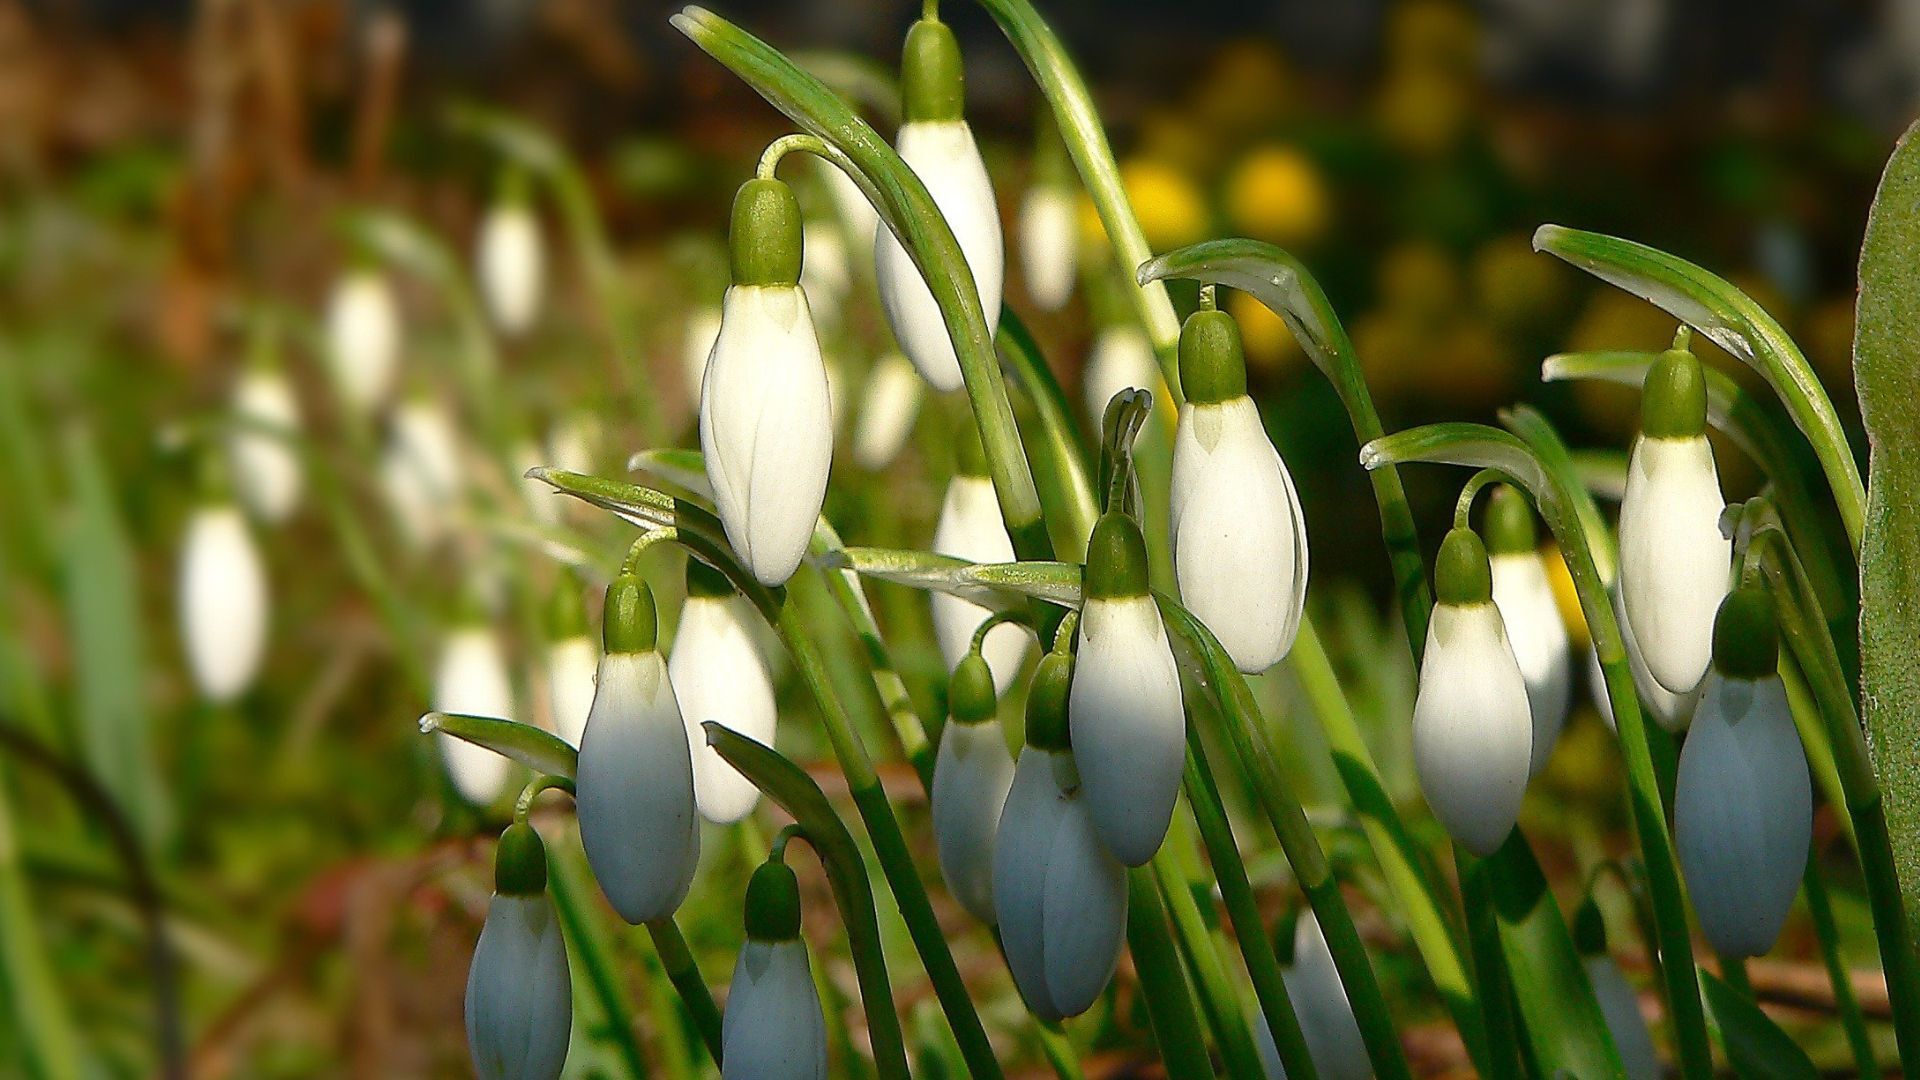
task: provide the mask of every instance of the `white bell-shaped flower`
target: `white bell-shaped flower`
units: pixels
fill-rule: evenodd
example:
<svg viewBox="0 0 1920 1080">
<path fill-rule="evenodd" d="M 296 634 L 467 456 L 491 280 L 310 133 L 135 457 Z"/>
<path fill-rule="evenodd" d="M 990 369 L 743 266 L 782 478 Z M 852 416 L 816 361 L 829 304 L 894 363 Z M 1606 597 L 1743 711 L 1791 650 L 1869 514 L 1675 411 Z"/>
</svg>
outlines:
<svg viewBox="0 0 1920 1080">
<path fill-rule="evenodd" d="M 1297 634 L 1306 598 L 1308 554 L 1304 517 L 1290 474 L 1266 434 L 1258 410 L 1246 392 L 1244 359 L 1237 326 L 1227 313 L 1209 309 L 1190 316 L 1180 336 L 1181 378 L 1188 399 L 1178 421 L 1172 458 L 1170 528 L 1174 568 L 1183 604 L 1213 632 L 1241 671 L 1251 674 L 1266 670 L 1287 655 Z"/>
<path fill-rule="evenodd" d="M 1185 750 L 1183 701 L 1178 671 L 1158 608 L 1149 592 L 1145 544 L 1135 521 L 1112 510 L 1101 517 L 1089 540 L 1078 648 L 1069 709 L 1074 760 L 1081 775 L 1088 812 L 1106 849 L 1125 866 L 1141 866 L 1153 857 L 1166 833 L 1182 778 Z"/>
<path fill-rule="evenodd" d="M 191 673 L 201 694 L 211 702 L 222 703 L 236 699 L 254 681 L 264 653 L 270 614 L 269 588 L 263 561 L 243 515 L 232 503 L 212 503 L 195 510 L 188 523 L 181 553 L 179 591 L 181 630 Z"/>
<path fill-rule="evenodd" d="M 1369 1080 L 1374 1074 L 1359 1026 L 1318 923 L 1310 910 L 1301 912 L 1293 930 L 1293 962 L 1282 975 L 1316 1073 L 1326 1080 Z M 1256 1013 L 1256 1042 L 1267 1080 L 1283 1080 L 1287 1076 L 1264 1014 Z"/>
<path fill-rule="evenodd" d="M 1682 347 L 1664 353 L 1649 371 L 1643 394 L 1642 433 L 1633 446 L 1619 524 L 1620 556 L 1619 578 L 1626 614 L 1649 670 L 1661 686 L 1674 693 L 1687 693 L 1696 688 L 1710 665 L 1713 617 L 1728 589 L 1732 541 L 1719 530 L 1719 519 L 1724 507 L 1712 450 L 1705 436 L 1706 396 L 1704 375 L 1698 359 Z"/>
<path fill-rule="evenodd" d="M 1533 724 L 1524 679 L 1491 594 L 1491 572 L 1484 546 L 1474 532 L 1458 527 L 1447 535 L 1435 564 L 1437 601 L 1430 621 L 1413 717 L 1413 748 L 1419 784 L 1432 811 L 1454 840 L 1483 858 L 1497 850 L 1514 827 L 1529 778 L 1532 758 Z"/>
<path fill-rule="evenodd" d="M 889 352 L 876 361 L 869 372 L 864 389 L 854 432 L 853 451 L 855 462 L 865 470 L 876 471 L 884 469 L 897 457 L 911 433 L 921 402 L 923 384 L 909 361 L 898 352 Z"/>
<path fill-rule="evenodd" d="M 682 338 L 682 369 L 684 383 L 688 390 L 690 402 L 696 410 L 700 407 L 707 364 L 719 335 L 722 322 L 722 308 L 702 306 L 696 309 L 688 316 Z"/>
<path fill-rule="evenodd" d="M 962 558 L 978 563 L 1007 563 L 1016 558 L 991 479 L 977 473 L 985 470 L 977 452 L 977 435 L 963 431 L 959 437 L 963 449 L 961 471 L 949 483 L 930 549 L 935 553 Z M 930 598 L 937 643 L 950 672 L 971 652 L 974 633 L 991 614 L 990 610 L 972 601 L 937 591 Z M 1005 694 L 1019 673 L 1034 637 L 1025 626 L 1004 621 L 988 631 L 981 650 L 994 676 L 996 693 Z"/>
<path fill-rule="evenodd" d="M 758 801 L 759 789 L 707 744 L 702 724 L 712 720 L 769 747 L 775 743 L 777 712 L 771 675 L 754 639 L 742 604 L 723 575 L 691 557 L 687 566 L 687 595 L 670 655 L 669 672 L 683 718 L 693 764 L 694 792 L 699 813 L 709 821 L 725 825 L 746 818 Z"/>
<path fill-rule="evenodd" d="M 1002 299 L 1004 253 L 1000 222 L 992 185 L 972 132 L 963 115 L 962 66 L 957 42 L 949 28 L 935 20 L 922 18 L 909 31 L 903 56 L 902 79 L 905 116 L 894 147 L 923 183 L 954 234 L 970 271 L 985 315 L 989 336 L 995 331 Z M 936 300 L 907 251 L 889 229 L 880 228 L 874 238 L 875 271 L 882 308 L 901 348 L 930 385 L 941 391 L 959 390 L 963 381 L 958 359 Z"/>
<path fill-rule="evenodd" d="M 1556 602 L 1544 554 L 1538 550 L 1533 516 L 1519 492 L 1501 484 L 1492 492 L 1487 519 L 1493 601 L 1504 623 L 1506 636 L 1525 679 L 1533 723 L 1533 748 L 1530 775 L 1537 775 L 1545 766 L 1560 735 L 1570 705 L 1572 657 L 1567 630 Z"/>
<path fill-rule="evenodd" d="M 258 519 L 274 524 L 286 520 L 297 506 L 304 486 L 304 469 L 297 449 L 290 440 L 298 437 L 302 419 L 294 391 L 284 372 L 276 367 L 252 367 L 240 376 L 233 389 L 232 409 L 239 424 L 227 442 L 234 487 L 241 500 Z"/>
<path fill-rule="evenodd" d="M 515 719 L 513 692 L 502 644 L 494 630 L 482 621 L 470 621 L 451 627 L 442 643 L 434 680 L 433 707 L 436 711 L 505 719 Z M 498 798 L 511 772 L 511 761 L 493 751 L 443 733 L 439 737 L 444 763 L 458 793 L 474 805 L 488 805 Z"/>
<path fill-rule="evenodd" d="M 400 405 L 392 415 L 388 442 L 380 466 L 381 487 L 400 535 L 415 548 L 432 546 L 450 534 L 454 517 L 464 490 L 459 441 L 453 418 L 440 403 L 430 398 L 417 398 Z"/>
<path fill-rule="evenodd" d="M 529 330 L 538 314 L 545 286 L 545 252 L 539 220 L 523 197 L 508 197 L 490 210 L 482 220 L 476 244 L 476 274 L 486 306 L 497 326 L 508 335 L 519 335 Z"/>
<path fill-rule="evenodd" d="M 995 836 L 1014 772 L 1014 762 L 997 719 L 993 676 L 979 654 L 969 654 L 954 671 L 949 690 L 951 721 L 942 729 L 930 795 L 932 820 L 940 866 L 949 890 L 974 917 L 991 925 L 996 921 L 993 906 L 993 856 Z"/>
<path fill-rule="evenodd" d="M 562 576 L 548 605 L 546 671 L 549 709 L 554 733 L 569 744 L 577 747 L 593 702 L 600 650 L 590 633 L 578 580 L 570 573 Z"/>
<path fill-rule="evenodd" d="M 531 827 L 523 822 L 510 826 L 502 836 L 496 857 L 496 887 L 469 969 L 465 998 L 465 1021 L 469 1050 L 476 1076 L 482 1080 L 553 1080 L 560 1075 L 568 1053 L 571 1024 L 571 988 L 566 950 L 557 913 L 545 890 L 547 875 L 545 849 Z"/>
<path fill-rule="evenodd" d="M 330 297 L 326 320 L 328 361 L 336 384 L 347 407 L 358 412 L 368 412 L 382 405 L 392 391 L 398 366 L 401 330 L 399 310 L 387 279 L 377 270 L 365 267 L 350 270 L 337 282 Z"/>
<path fill-rule="evenodd" d="M 1077 268 L 1078 203 L 1073 190 L 1064 184 L 1040 183 L 1029 191 L 1021 207 L 1019 226 L 1022 261 L 1028 294 L 1041 310 L 1051 311 L 1063 308 L 1072 294 Z"/>
<path fill-rule="evenodd" d="M 806 945 L 800 934 L 799 893 L 792 871 L 779 861 L 763 863 L 749 881 L 746 903 L 746 939 L 733 971 L 722 1021 L 722 1080 L 826 1080 L 828 1063 L 824 1013 L 812 977 Z"/>
<path fill-rule="evenodd" d="M 1091 429 L 1095 433 L 1101 432 L 1106 409 L 1113 396 L 1124 390 L 1135 388 L 1156 392 L 1160 384 L 1158 363 L 1150 343 L 1142 331 L 1131 325 L 1115 325 L 1099 330 L 1082 373 L 1082 389 Z"/>
<path fill-rule="evenodd" d="M 1031 1012 L 1046 1020 L 1079 1015 L 1092 1005 L 1112 977 L 1125 934 L 1128 901 L 1126 871 L 1098 838 L 1068 745 L 1062 685 L 1072 680 L 1070 657 L 1056 653 L 1042 661 L 1027 708 L 1029 745 L 1020 753 L 994 842 L 993 900 L 1006 958 L 1017 987 Z"/>
<path fill-rule="evenodd" d="M 1686 730 L 1698 704 L 1702 687 L 1698 686 L 1685 694 L 1676 694 L 1661 686 L 1648 669 L 1625 613 L 1619 590 L 1616 585 L 1610 591 L 1616 622 L 1621 634 L 1638 699 L 1657 724 L 1669 732 L 1677 734 Z M 1593 703 L 1609 730 L 1615 730 L 1615 721 L 1597 652 L 1590 643 L 1587 651 L 1589 688 Z"/>
<path fill-rule="evenodd" d="M 1680 756 L 1674 796 L 1674 835 L 1681 869 L 1703 933 L 1718 952 L 1731 956 L 1759 956 L 1772 949 L 1802 879 L 1812 835 L 1812 793 L 1807 759 L 1777 671 L 1778 633 L 1770 596 L 1760 589 L 1742 589 L 1730 594 L 1720 610 L 1713 632 L 1714 660 Z"/>
<path fill-rule="evenodd" d="M 692 758 L 667 664 L 656 648 L 656 614 L 650 589 L 637 575 L 622 572 L 607 589 L 603 620 L 604 654 L 600 663 L 595 696 L 582 737 L 576 776 L 576 806 L 582 845 L 593 873 L 614 910 L 635 925 L 669 916 L 684 902 L 698 863 L 699 845 Z"/>
<path fill-rule="evenodd" d="M 756 179 L 743 185 L 734 205 L 732 233 L 733 284 L 726 293 L 721 330 L 709 359 L 702 393 L 700 433 L 707 473 L 729 542 L 757 579 L 770 587 L 785 583 L 798 566 L 811 539 L 824 498 L 832 454 L 833 432 L 828 377 L 805 296 L 797 285 L 801 252 L 799 211 L 790 189 L 778 180 Z"/>
</svg>

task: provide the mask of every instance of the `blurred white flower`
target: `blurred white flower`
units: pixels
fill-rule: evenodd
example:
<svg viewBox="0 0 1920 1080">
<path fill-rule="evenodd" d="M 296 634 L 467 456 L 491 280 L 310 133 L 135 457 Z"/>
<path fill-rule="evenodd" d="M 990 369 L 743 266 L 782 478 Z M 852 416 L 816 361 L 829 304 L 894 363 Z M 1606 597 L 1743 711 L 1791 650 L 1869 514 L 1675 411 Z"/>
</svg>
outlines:
<svg viewBox="0 0 1920 1080">
<path fill-rule="evenodd" d="M 1132 388 L 1144 389 L 1159 394 L 1160 376 L 1156 357 L 1144 333 L 1131 325 L 1106 327 L 1098 333 L 1082 374 L 1082 385 L 1091 431 L 1100 433 L 1106 409 L 1113 396 L 1124 390 Z"/>
<path fill-rule="evenodd" d="M 254 681 L 264 652 L 269 620 L 269 591 L 264 564 L 242 513 L 230 503 L 202 505 L 189 519 L 181 553 L 179 588 L 181 629 L 192 676 L 203 697 L 218 704 L 236 699 Z"/>
<path fill-rule="evenodd" d="M 1022 259 L 1028 294 L 1041 310 L 1052 311 L 1063 307 L 1071 296 L 1077 270 L 1076 257 L 1078 222 L 1077 200 L 1071 188 L 1054 184 L 1039 184 L 1030 189 L 1021 208 L 1019 226 Z"/>
<path fill-rule="evenodd" d="M 506 202 L 491 209 L 481 223 L 475 254 L 477 276 L 486 305 L 496 324 L 508 334 L 518 335 L 530 328 L 538 314 L 545 284 L 545 257 L 540 224 L 532 210 L 522 202 Z"/>
<path fill-rule="evenodd" d="M 690 403 L 697 409 L 701 401 L 703 384 L 708 361 L 719 335 L 722 321 L 722 309 L 715 307 L 701 307 L 695 309 L 687 318 L 682 340 L 682 359 L 684 383 L 688 390 Z"/>
<path fill-rule="evenodd" d="M 803 228 L 803 267 L 800 283 L 818 322 L 828 326 L 838 325 L 843 303 L 852 283 L 852 270 L 848 254 L 837 225 L 827 221 L 808 221 Z"/>
<path fill-rule="evenodd" d="M 1283 974 L 1283 981 L 1296 1014 L 1309 1056 L 1323 1080 L 1369 1080 L 1374 1074 L 1359 1026 L 1323 935 L 1311 910 L 1301 912 L 1293 932 L 1293 963 Z M 1263 1014 L 1255 1012 L 1257 1045 L 1268 1080 L 1282 1080 L 1286 1077 L 1273 1036 Z"/>
<path fill-rule="evenodd" d="M 398 365 L 401 331 L 398 307 L 386 278 L 375 269 L 363 268 L 347 271 L 336 283 L 329 302 L 327 321 L 328 358 L 335 382 L 346 405 L 357 412 L 368 412 L 383 404 L 392 390 Z"/>
<path fill-rule="evenodd" d="M 1609 955 L 1583 956 L 1582 962 L 1610 1033 L 1619 1052 L 1629 1080 L 1659 1080 L 1664 1074 L 1658 1058 L 1646 1020 L 1640 1009 L 1637 996 L 1618 966 Z"/>
<path fill-rule="evenodd" d="M 691 560 L 689 589 L 671 651 L 669 673 L 680 708 L 692 760 L 695 797 L 700 814 L 714 823 L 727 824 L 746 818 L 758 801 L 759 789 L 708 745 L 701 724 L 712 720 L 767 746 L 774 745 L 777 712 L 770 674 L 749 629 L 740 599 L 720 579 L 718 596 L 692 583 Z"/>
<path fill-rule="evenodd" d="M 882 470 L 895 459 L 911 434 L 922 396 L 922 383 L 910 362 L 898 352 L 888 352 L 875 362 L 868 375 L 855 428 L 853 454 L 857 464 L 870 471 Z"/>
<path fill-rule="evenodd" d="M 551 642 L 547 651 L 547 676 L 550 710 L 556 735 L 571 745 L 578 746 L 594 699 L 599 653 L 592 638 L 583 633 Z"/>
<path fill-rule="evenodd" d="M 400 533 L 414 547 L 430 547 L 451 533 L 463 486 L 459 439 L 452 416 L 436 400 L 421 398 L 402 403 L 392 416 L 388 443 L 380 466 L 381 485 Z"/>
<path fill-rule="evenodd" d="M 242 373 L 234 386 L 232 410 L 240 423 L 228 443 L 235 489 L 246 506 L 262 521 L 276 523 L 286 520 L 297 506 L 304 484 L 304 470 L 297 448 L 289 441 L 300 436 L 301 416 L 294 392 L 284 372 L 276 369 L 251 369 Z"/>
<path fill-rule="evenodd" d="M 490 626 L 477 621 L 451 627 L 442 643 L 434 681 L 433 707 L 435 711 L 505 719 L 516 719 L 508 666 L 499 637 Z M 470 803 L 485 806 L 499 797 L 512 769 L 509 760 L 493 751 L 442 733 L 438 737 L 446 767 L 458 793 Z"/>
<path fill-rule="evenodd" d="M 992 481 L 984 476 L 955 475 L 949 484 L 929 550 L 979 563 L 1006 563 L 1015 558 Z M 982 606 L 947 593 L 935 592 L 930 596 L 937 643 L 950 673 L 970 651 L 973 634 L 992 612 Z M 982 651 L 993 674 L 996 693 L 1005 694 L 1019 672 L 1034 638 L 1026 627 L 1012 623 L 1001 623 L 988 632 Z"/>
</svg>

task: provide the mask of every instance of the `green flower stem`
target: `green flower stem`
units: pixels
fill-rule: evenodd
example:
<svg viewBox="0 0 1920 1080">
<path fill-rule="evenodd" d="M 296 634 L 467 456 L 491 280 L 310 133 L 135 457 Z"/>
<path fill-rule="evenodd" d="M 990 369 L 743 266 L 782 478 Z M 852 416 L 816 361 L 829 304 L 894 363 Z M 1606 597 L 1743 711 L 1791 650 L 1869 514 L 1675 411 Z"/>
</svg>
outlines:
<svg viewBox="0 0 1920 1080">
<path fill-rule="evenodd" d="M 1514 989 L 1502 948 L 1495 891 L 1490 879 L 1491 870 L 1461 846 L 1454 845 L 1454 854 L 1467 922 L 1467 936 L 1473 959 L 1484 1040 L 1482 1072 L 1495 1080 L 1521 1080 L 1523 1070 L 1518 1022 L 1513 1005 Z"/>
<path fill-rule="evenodd" d="M 1092 486 L 1088 464 L 1074 434 L 1075 428 L 1068 400 L 1026 327 L 1011 308 L 1003 306 L 996 338 L 998 349 L 1037 422 L 1027 448 L 1035 467 L 1035 480 L 1055 552 L 1063 561 L 1084 562 L 1087 541 L 1099 512 L 1099 501 Z"/>
<path fill-rule="evenodd" d="M 549 886 L 566 939 L 578 959 L 602 1015 L 605 1028 L 626 1067 L 627 1076 L 642 1080 L 649 1074 L 645 1056 L 632 1023 L 633 1010 L 627 999 L 607 935 L 592 906 L 595 889 L 582 855 L 570 850 L 553 857 Z"/>
<path fill-rule="evenodd" d="M 1259 1003 L 1289 1080 L 1316 1080 L 1318 1073 L 1313 1063 L 1270 938 L 1261 919 L 1259 908 L 1205 753 L 1196 722 L 1188 722 L 1185 785 L 1188 802 L 1217 880 L 1236 940 Z M 1189 709 L 1194 708 L 1197 694 L 1188 697 Z"/>
<path fill-rule="evenodd" d="M 1816 845 L 1809 856 L 1803 879 L 1804 892 L 1810 917 L 1813 923 L 1823 962 L 1827 970 L 1833 990 L 1837 1012 L 1860 1077 L 1873 1077 L 1881 1075 L 1869 1032 L 1852 985 L 1850 974 L 1840 951 L 1840 939 Z"/>
<path fill-rule="evenodd" d="M 1056 1022 L 1037 1022 L 1035 1028 L 1041 1052 L 1059 1080 L 1085 1080 L 1078 1056 L 1061 1026 Z"/>
<path fill-rule="evenodd" d="M 1150 868 L 1172 921 L 1173 939 L 1189 973 L 1201 1010 L 1218 1046 L 1228 1076 L 1259 1077 L 1262 1066 L 1236 992 L 1214 946 L 1213 939 L 1187 881 L 1173 861 L 1173 854 L 1165 844 L 1151 861 Z"/>
<path fill-rule="evenodd" d="M 925 186 L 885 140 L 844 101 L 773 48 L 713 13 L 691 6 L 671 19 L 675 28 L 749 84 L 755 91 L 833 151 L 827 157 L 858 183 L 914 261 L 941 310 L 955 348 L 1005 522 L 1016 552 L 1023 558 L 1049 558 L 1051 549 L 1034 481 L 1022 448 L 977 287 L 954 235 Z"/>
<path fill-rule="evenodd" d="M 1813 370 L 1785 330 L 1752 299 L 1720 277 L 1675 256 L 1632 241 L 1553 225 L 1542 225 L 1535 233 L 1532 246 L 1655 304 L 1691 326 L 1764 377 L 1812 445 L 1830 487 L 1852 547 L 1858 552 L 1864 531 L 1866 493 L 1859 469 L 1832 405 Z"/>
<path fill-rule="evenodd" d="M 909 1075 L 904 1039 L 887 975 L 872 890 L 861 854 L 852 836 L 817 784 L 802 770 L 775 751 L 711 721 L 703 724 L 710 746 L 797 820 L 826 870 L 846 930 L 866 1013 L 878 1074 L 886 1080 L 905 1080 Z"/>
<path fill-rule="evenodd" d="M 1127 923 L 1127 937 L 1141 993 L 1169 1080 L 1200 1080 L 1214 1076 L 1203 1032 L 1167 927 L 1166 913 L 1150 869 L 1143 867 L 1127 871 L 1129 901 Z"/>
<path fill-rule="evenodd" d="M 1028 0 L 981 0 L 1023 59 L 1051 109 L 1062 140 L 1089 193 L 1121 267 L 1136 267 L 1151 257 L 1151 249 L 1129 203 L 1116 161 L 1087 86 L 1057 37 Z M 1177 405 L 1180 396 L 1177 352 L 1180 324 L 1164 285 L 1157 281 L 1141 281 L 1130 293 L 1141 324 L 1146 330 Z"/>
<path fill-rule="evenodd" d="M 1392 462 L 1429 461 L 1500 470 L 1527 493 L 1553 532 L 1572 577 L 1601 663 L 1628 771 L 1631 810 L 1648 877 L 1659 934 L 1669 1011 L 1678 1043 L 1683 1075 L 1700 1080 L 1712 1075 L 1711 1052 L 1694 964 L 1684 899 L 1651 746 L 1608 591 L 1595 562 L 1594 550 L 1573 497 L 1575 480 L 1569 459 L 1551 471 L 1534 449 L 1508 432 L 1476 424 L 1440 424 L 1411 429 L 1370 443 L 1362 449 L 1362 464 L 1372 469 Z"/>
<path fill-rule="evenodd" d="M 668 979 L 677 991 L 693 1023 L 715 1064 L 719 1065 L 722 1059 L 721 1014 L 685 940 L 675 920 L 671 917 L 645 924 Z"/>
</svg>

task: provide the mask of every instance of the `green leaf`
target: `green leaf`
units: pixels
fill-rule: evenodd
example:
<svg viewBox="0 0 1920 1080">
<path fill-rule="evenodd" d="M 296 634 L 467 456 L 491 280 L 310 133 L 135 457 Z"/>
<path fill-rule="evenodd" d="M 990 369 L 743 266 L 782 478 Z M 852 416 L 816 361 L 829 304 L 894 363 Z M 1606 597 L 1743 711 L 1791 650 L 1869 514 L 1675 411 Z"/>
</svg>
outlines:
<svg viewBox="0 0 1920 1080">
<path fill-rule="evenodd" d="M 65 1000 L 49 964 L 41 928 L 36 925 L 34 906 L 19 850 L 11 794 L 0 785 L 0 1002 L 5 1004 L 31 1077 L 49 1080 L 76 1080 L 81 1075 L 80 1054 Z"/>
<path fill-rule="evenodd" d="M 1078 607 L 1081 599 L 1081 567 L 1077 564 L 1054 562 L 1022 562 L 980 565 L 963 559 L 916 550 L 854 547 L 820 556 L 821 565 L 827 569 L 849 569 L 861 575 L 919 589 L 950 594 L 994 610 L 1017 610 L 1023 608 L 1022 599 L 1037 599 L 1069 607 Z"/>
<path fill-rule="evenodd" d="M 1699 973 L 1708 1013 L 1723 1047 L 1737 1074 L 1745 1080 L 1815 1080 L 1820 1074 L 1804 1051 L 1748 998 L 1703 968 Z"/>
<path fill-rule="evenodd" d="M 578 751 L 556 736 L 532 725 L 505 719 L 435 711 L 424 714 L 418 721 L 422 734 L 442 733 L 490 750 L 542 773 L 573 779 L 577 765 Z"/>
</svg>

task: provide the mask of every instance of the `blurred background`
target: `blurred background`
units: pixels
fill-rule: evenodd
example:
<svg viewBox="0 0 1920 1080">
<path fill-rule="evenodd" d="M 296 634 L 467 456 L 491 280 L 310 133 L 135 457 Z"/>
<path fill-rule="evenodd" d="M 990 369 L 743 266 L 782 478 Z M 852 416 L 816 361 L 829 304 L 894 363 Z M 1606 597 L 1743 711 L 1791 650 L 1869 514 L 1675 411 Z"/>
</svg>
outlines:
<svg viewBox="0 0 1920 1080">
<path fill-rule="evenodd" d="M 150 1073 L 155 983 L 141 918 L 164 908 L 180 971 L 173 1003 L 196 1076 L 449 1075 L 463 1070 L 460 987 L 487 888 L 486 845 L 501 813 L 461 806 L 412 720 L 428 706 L 437 642 L 477 601 L 503 625 L 522 703 L 541 700 L 539 599 L 567 583 L 539 561 L 558 536 L 614 561 L 629 534 L 609 519 L 520 508 L 514 475 L 566 444 L 608 476 L 645 445 L 695 446 L 686 356 L 725 285 L 726 208 L 784 119 L 667 25 L 675 6 L 641 0 L 354 3 L 347 0 L 0 0 L 0 712 L 120 808 L 126 838 L 23 754 L 0 751 L 0 932 L 37 937 L 47 984 L 15 972 L 0 997 L 0 1073 L 12 1074 L 14 1024 L 65 1023 L 100 1076 Z M 1736 281 L 1797 337 L 1857 436 L 1850 368 L 1856 254 L 1873 183 L 1920 97 L 1920 2 L 1525 0 L 1188 4 L 1039 0 L 1090 83 L 1153 249 L 1237 234 L 1282 244 L 1314 270 L 1354 338 L 1388 431 L 1440 419 L 1487 420 L 1516 400 L 1541 406 L 1575 446 L 1622 451 L 1637 424 L 1638 391 L 1589 383 L 1541 384 L 1539 362 L 1556 351 L 1666 348 L 1672 320 L 1529 249 L 1532 229 L 1546 221 L 1625 236 L 1677 253 Z M 1402 795 L 1412 792 L 1403 736 L 1412 697 L 1372 501 L 1344 412 L 1275 316 L 1234 295 L 1266 423 L 1295 475 L 1311 525 L 1314 600 Z M 273 603 L 264 667 L 237 701 L 202 702 L 179 643 L 176 567 L 241 370 L 279 370 L 295 391 L 309 496 L 286 521 L 255 525 Z M 476 471 L 461 504 L 427 509 L 459 535 L 405 519 L 377 478 L 381 444 L 406 437 L 405 405 L 359 412 L 342 404 L 323 356 L 324 314 L 342 275 L 372 259 L 389 272 L 403 329 L 395 400 L 440 402 Z M 507 158 L 464 117 L 513 115 L 565 152 L 580 189 L 532 196 L 548 252 L 544 307 L 530 327 L 478 344 L 458 288 Z M 900 39 L 920 5 L 896 0 L 737 0 L 716 9 L 843 88 L 889 136 Z M 1009 228 L 1051 150 L 1042 103 L 1014 51 L 978 7 L 948 0 L 968 61 L 968 104 Z M 951 461 L 939 411 L 928 407 L 900 458 L 858 470 L 841 454 L 827 511 L 849 543 L 925 546 Z M 1528 813 L 1561 872 L 1627 845 L 1606 731 L 1585 705 Z M 1079 283 L 1065 308 L 1040 311 L 1012 269 L 1007 300 L 1032 326 L 1071 399 L 1101 330 L 1129 316 L 1091 205 L 1079 212 Z M 809 230 L 809 270 L 820 244 L 842 248 L 830 348 L 843 379 L 843 436 L 875 359 L 890 349 L 859 236 Z M 918 701 L 937 709 L 943 675 L 918 596 L 882 586 L 871 591 Z M 712 924 L 688 929 L 719 979 L 737 940 L 737 880 L 711 886 Z M 1408 480 L 1425 536 L 1439 536 L 1461 477 L 1414 469 Z M 1298 727 L 1300 783 L 1331 801 L 1338 789 L 1309 724 Z M 635 981 L 648 1038 L 673 1041 L 666 1000 Z M 804 167 L 790 167 L 809 213 L 831 218 L 832 192 Z M 1752 466 L 1724 446 L 1719 462 L 1730 499 L 1753 491 Z M 154 871 L 158 901 L 128 888 L 128 846 Z M 1871 947 L 1857 894 L 1836 896 L 1850 939 Z M 807 725 L 793 724 L 791 753 L 830 762 Z M 477 355 L 487 367 L 491 399 L 464 382 Z M 1279 672 L 1261 690 L 1284 703 L 1299 693 Z M 1743 381 L 1751 373 L 1699 341 L 1700 353 Z M 1399 943 L 1400 979 L 1416 984 L 1417 959 Z M 904 1008 L 925 996 L 905 974 Z M 532 537 L 504 517 L 546 522 Z"/>
</svg>

